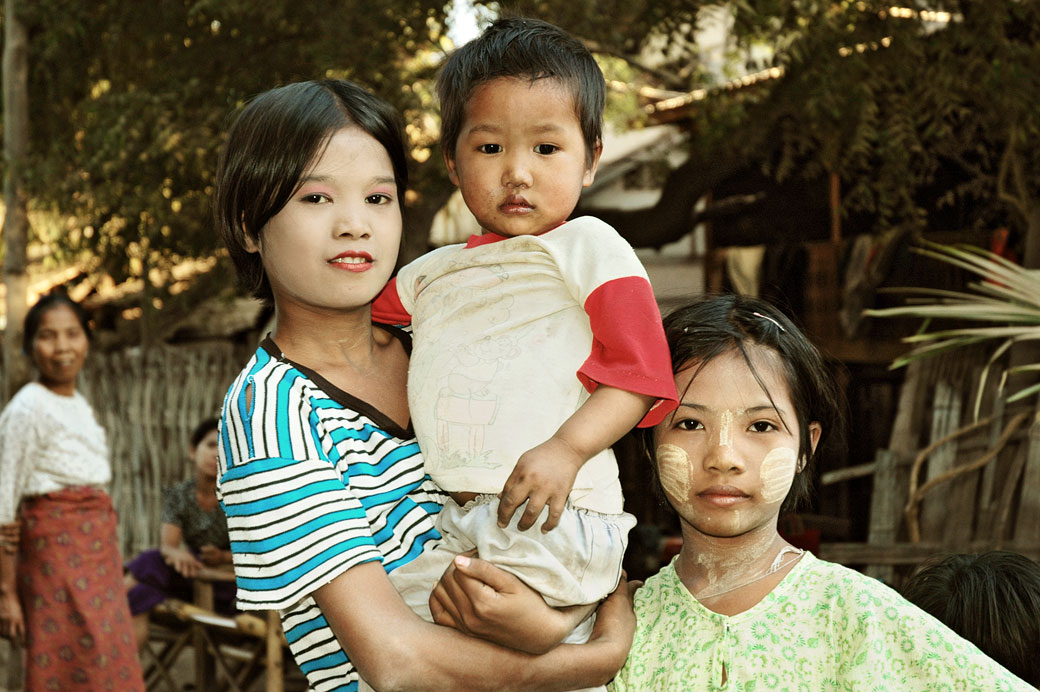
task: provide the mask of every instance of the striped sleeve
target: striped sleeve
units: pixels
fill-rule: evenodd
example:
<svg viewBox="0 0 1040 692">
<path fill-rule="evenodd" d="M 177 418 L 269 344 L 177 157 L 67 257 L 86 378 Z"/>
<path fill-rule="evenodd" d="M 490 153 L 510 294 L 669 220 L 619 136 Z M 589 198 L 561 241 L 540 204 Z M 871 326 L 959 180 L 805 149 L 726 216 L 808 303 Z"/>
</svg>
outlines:
<svg viewBox="0 0 1040 692">
<path fill-rule="evenodd" d="M 246 609 L 282 609 L 290 606 L 353 566 L 364 562 L 381 559 L 360 500 L 354 497 L 333 466 L 325 460 L 255 459 L 230 470 L 221 477 L 223 506 L 227 519 L 237 578 L 239 607 Z"/>
</svg>

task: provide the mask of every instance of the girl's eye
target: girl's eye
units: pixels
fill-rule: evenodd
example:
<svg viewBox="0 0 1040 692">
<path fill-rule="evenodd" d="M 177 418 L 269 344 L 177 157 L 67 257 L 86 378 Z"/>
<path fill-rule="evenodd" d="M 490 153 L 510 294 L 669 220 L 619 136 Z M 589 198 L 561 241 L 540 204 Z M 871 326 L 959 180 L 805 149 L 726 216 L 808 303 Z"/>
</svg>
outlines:
<svg viewBox="0 0 1040 692">
<path fill-rule="evenodd" d="M 383 205 L 391 203 L 393 200 L 389 195 L 382 193 L 376 193 L 366 197 L 365 199 L 366 203 L 376 205 Z"/>
<path fill-rule="evenodd" d="M 535 151 L 539 154 L 544 155 L 550 155 L 554 153 L 559 150 L 558 146 L 550 144 L 540 144 L 535 147 Z"/>
<path fill-rule="evenodd" d="M 501 153 L 502 149 L 501 145 L 495 144 L 484 144 L 477 147 L 478 151 L 487 154 L 494 154 Z"/>
<path fill-rule="evenodd" d="M 310 204 L 319 204 L 329 202 L 330 198 L 326 195 L 322 193 L 312 193 L 301 196 L 301 201 Z"/>
<path fill-rule="evenodd" d="M 703 429 L 703 425 L 700 421 L 692 419 L 684 419 L 676 422 L 676 427 L 681 430 L 690 431 Z"/>
<path fill-rule="evenodd" d="M 761 433 L 774 431 L 778 429 L 775 425 L 767 421 L 757 421 L 752 423 L 749 429 L 755 432 Z"/>
</svg>

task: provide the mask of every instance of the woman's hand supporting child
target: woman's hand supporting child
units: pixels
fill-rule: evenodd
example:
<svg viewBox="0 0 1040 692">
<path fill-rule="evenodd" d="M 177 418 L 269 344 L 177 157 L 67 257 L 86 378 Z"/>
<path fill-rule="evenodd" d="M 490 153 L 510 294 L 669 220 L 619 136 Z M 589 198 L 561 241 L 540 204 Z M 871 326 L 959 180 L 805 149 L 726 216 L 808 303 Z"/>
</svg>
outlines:
<svg viewBox="0 0 1040 692">
<path fill-rule="evenodd" d="M 468 635 L 532 654 L 542 654 L 554 648 L 583 620 L 596 608 L 597 603 L 546 610 L 544 601 L 533 591 L 505 572 L 495 569 L 488 562 L 465 555 L 456 557 L 434 589 L 429 603 L 436 624 L 452 627 Z M 623 618 L 616 629 L 622 640 L 627 625 Z M 631 607 L 620 614 L 631 619 Z M 627 584 L 622 578 L 618 591 Z"/>
<path fill-rule="evenodd" d="M 544 533 L 557 526 L 578 472 L 585 462 L 614 443 L 640 422 L 655 398 L 600 384 L 582 406 L 571 415 L 551 438 L 521 455 L 501 492 L 498 516 L 499 526 L 506 526 L 517 509 L 526 501 L 527 505 L 517 527 L 523 531 L 533 526 L 544 506 L 549 505 L 548 517 L 541 528 Z"/>
</svg>

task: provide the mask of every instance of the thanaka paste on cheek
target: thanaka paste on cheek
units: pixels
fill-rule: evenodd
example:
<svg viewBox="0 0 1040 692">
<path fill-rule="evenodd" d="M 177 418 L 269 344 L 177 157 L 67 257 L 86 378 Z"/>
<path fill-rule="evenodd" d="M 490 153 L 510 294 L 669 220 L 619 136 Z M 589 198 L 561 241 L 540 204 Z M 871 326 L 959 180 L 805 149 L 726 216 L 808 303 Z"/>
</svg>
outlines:
<svg viewBox="0 0 1040 692">
<path fill-rule="evenodd" d="M 789 491 L 793 481 L 797 464 L 797 452 L 793 449 L 785 447 L 771 449 L 766 455 L 763 461 L 760 474 L 762 487 L 761 494 L 764 501 L 771 503 L 783 500 Z"/>
<path fill-rule="evenodd" d="M 666 493 L 682 503 L 688 501 L 691 488 L 690 460 L 686 451 L 681 447 L 670 444 L 661 444 L 656 448 L 657 469 L 661 484 Z"/>
</svg>

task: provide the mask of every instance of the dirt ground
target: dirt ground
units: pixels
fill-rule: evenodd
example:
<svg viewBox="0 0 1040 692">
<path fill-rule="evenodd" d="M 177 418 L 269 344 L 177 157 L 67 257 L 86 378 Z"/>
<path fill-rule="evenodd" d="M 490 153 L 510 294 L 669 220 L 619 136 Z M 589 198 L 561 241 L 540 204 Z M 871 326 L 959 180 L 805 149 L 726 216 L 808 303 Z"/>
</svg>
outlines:
<svg viewBox="0 0 1040 692">
<path fill-rule="evenodd" d="M 0 640 L 0 692 L 22 692 L 21 681 L 21 667 L 13 653 L 11 645 L 6 640 Z M 170 667 L 171 677 L 179 692 L 189 692 L 195 689 L 194 679 L 195 666 L 193 649 L 189 646 L 184 648 L 176 660 Z M 302 675 L 291 660 L 287 653 L 285 683 L 285 692 L 304 692 L 307 688 Z M 266 681 L 262 675 L 249 686 L 248 692 L 264 692 Z M 160 680 L 149 687 L 150 692 L 175 692 Z M 146 656 L 144 663 L 147 670 L 148 660 Z"/>
</svg>

